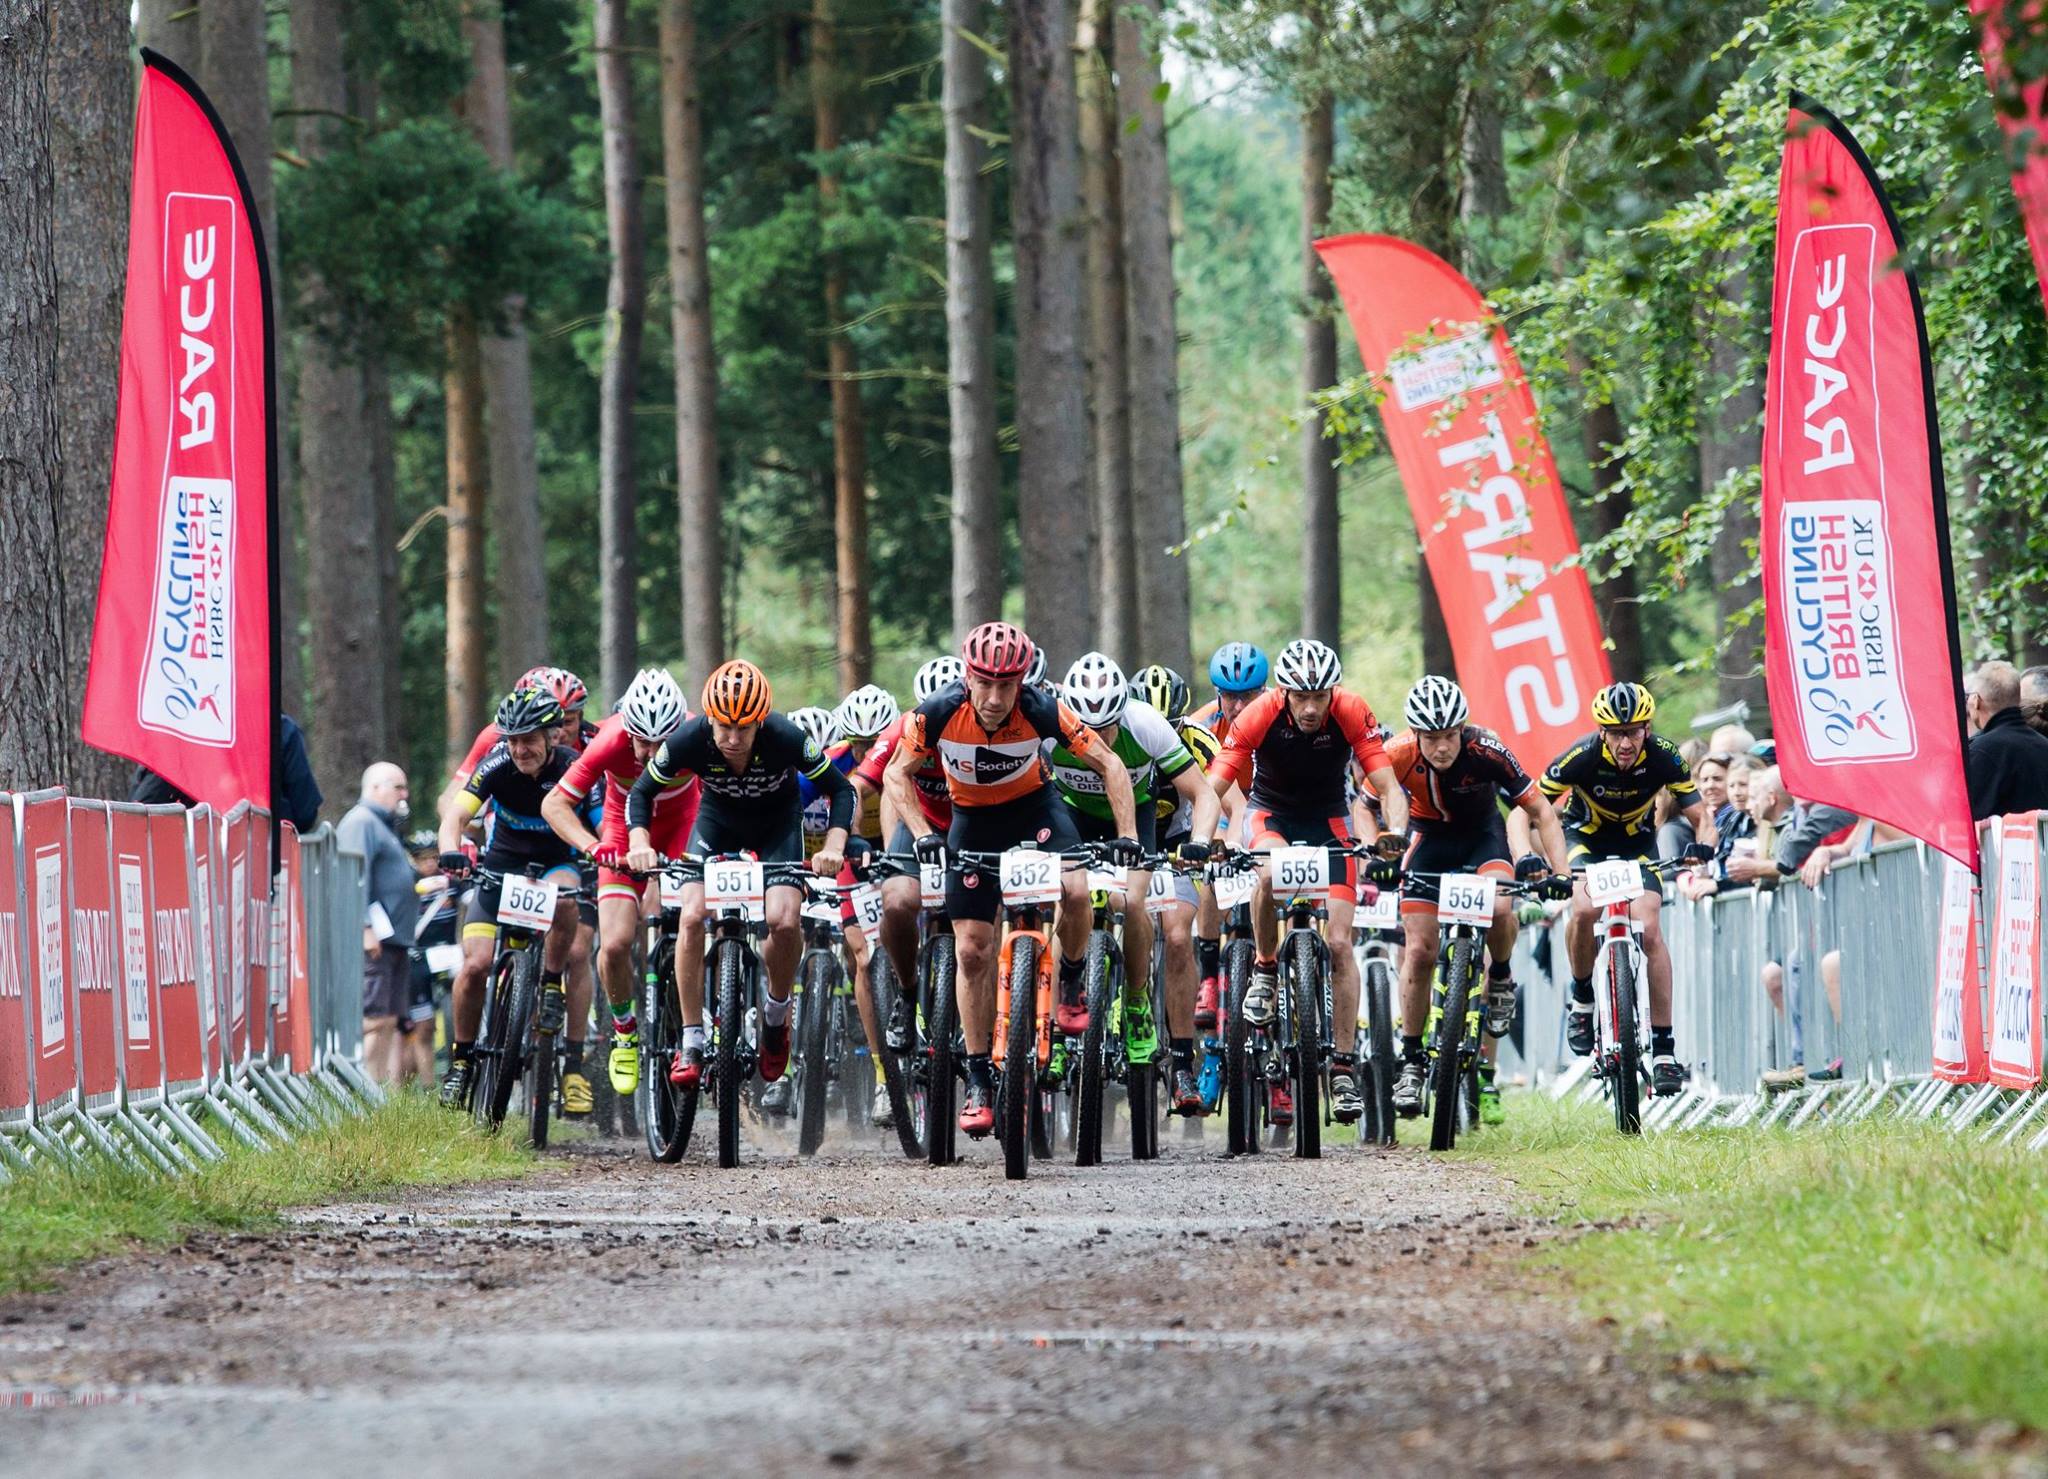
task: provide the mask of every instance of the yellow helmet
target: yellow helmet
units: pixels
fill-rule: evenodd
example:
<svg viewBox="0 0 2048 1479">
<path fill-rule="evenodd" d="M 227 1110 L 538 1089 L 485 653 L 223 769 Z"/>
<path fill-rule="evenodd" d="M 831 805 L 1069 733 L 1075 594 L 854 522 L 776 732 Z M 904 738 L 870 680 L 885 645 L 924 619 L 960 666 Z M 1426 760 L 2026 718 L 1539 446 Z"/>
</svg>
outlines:
<svg viewBox="0 0 2048 1479">
<path fill-rule="evenodd" d="M 1647 723 L 1653 719 L 1656 711 L 1656 700 L 1645 686 L 1631 682 L 1618 682 L 1599 690 L 1592 700 L 1591 715 L 1597 726 L 1604 728 Z"/>
</svg>

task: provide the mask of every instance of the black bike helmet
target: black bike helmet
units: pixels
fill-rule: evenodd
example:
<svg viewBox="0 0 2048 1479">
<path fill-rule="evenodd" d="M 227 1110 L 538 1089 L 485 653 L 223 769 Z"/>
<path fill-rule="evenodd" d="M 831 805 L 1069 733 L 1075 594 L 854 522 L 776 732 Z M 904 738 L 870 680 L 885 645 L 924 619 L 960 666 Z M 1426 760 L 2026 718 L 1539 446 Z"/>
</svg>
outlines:
<svg viewBox="0 0 2048 1479">
<path fill-rule="evenodd" d="M 516 689 L 501 701 L 496 712 L 495 723 L 502 737 L 508 739 L 515 736 L 553 728 L 563 722 L 564 715 L 558 700 L 544 687 L 530 686 Z"/>
</svg>

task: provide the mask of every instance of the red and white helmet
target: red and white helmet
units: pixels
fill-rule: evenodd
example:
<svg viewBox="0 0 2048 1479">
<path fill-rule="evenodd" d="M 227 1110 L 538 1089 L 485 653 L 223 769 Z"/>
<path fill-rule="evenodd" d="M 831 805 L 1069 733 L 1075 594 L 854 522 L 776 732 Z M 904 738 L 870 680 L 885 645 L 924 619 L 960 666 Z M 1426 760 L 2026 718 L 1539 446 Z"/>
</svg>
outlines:
<svg viewBox="0 0 2048 1479">
<path fill-rule="evenodd" d="M 1036 650 L 1035 645 L 1025 632 L 1011 623 L 992 620 L 973 629 L 962 643 L 961 656 L 968 672 L 979 677 L 996 680 L 1023 678 L 1031 667 Z"/>
<path fill-rule="evenodd" d="M 553 666 L 541 665 L 529 669 L 519 680 L 519 687 L 536 686 L 544 688 L 552 694 L 565 712 L 581 711 L 588 703 L 588 688 L 579 677 L 569 670 Z"/>
</svg>

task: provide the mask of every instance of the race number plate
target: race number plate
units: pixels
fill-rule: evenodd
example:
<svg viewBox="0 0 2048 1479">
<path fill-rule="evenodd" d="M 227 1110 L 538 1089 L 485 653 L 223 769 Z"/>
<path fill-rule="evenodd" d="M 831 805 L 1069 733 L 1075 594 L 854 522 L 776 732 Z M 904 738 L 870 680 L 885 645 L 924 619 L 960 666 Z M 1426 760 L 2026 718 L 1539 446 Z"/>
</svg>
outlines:
<svg viewBox="0 0 2048 1479">
<path fill-rule="evenodd" d="M 743 912 L 750 920 L 764 918 L 764 866 L 756 860 L 731 860 L 706 864 L 704 904 L 708 913 Z"/>
<path fill-rule="evenodd" d="M 439 944 L 426 947 L 425 958 L 430 973 L 437 975 L 451 975 L 461 967 L 462 946 L 456 944 Z"/>
<path fill-rule="evenodd" d="M 928 909 L 942 908 L 945 902 L 947 867 L 942 863 L 920 864 L 921 906 Z"/>
<path fill-rule="evenodd" d="M 1587 863 L 1584 872 L 1584 883 L 1589 900 L 1596 909 L 1617 902 L 1632 902 L 1643 890 L 1643 878 L 1639 864 L 1630 860 L 1601 860 Z"/>
<path fill-rule="evenodd" d="M 1175 877 L 1173 870 L 1163 867 L 1151 872 L 1145 899 L 1147 911 L 1154 914 L 1162 913 L 1174 903 L 1176 898 Z"/>
<path fill-rule="evenodd" d="M 1061 859 L 1055 855 L 1036 849 L 1009 849 L 1002 854 L 999 882 L 1004 904 L 1013 906 L 1052 903 L 1059 898 L 1061 890 Z"/>
<path fill-rule="evenodd" d="M 853 906 L 856 926 L 871 935 L 878 929 L 884 912 L 883 897 L 880 889 L 872 884 L 857 885 L 853 894 Z"/>
<path fill-rule="evenodd" d="M 1399 910 L 1399 893 L 1397 889 L 1381 888 L 1373 902 L 1358 909 L 1354 917 L 1354 927 L 1372 930 L 1382 930 L 1398 928 L 1400 923 Z"/>
<path fill-rule="evenodd" d="M 1323 847 L 1289 847 L 1275 850 L 1271 855 L 1273 891 L 1276 897 L 1320 897 L 1328 893 L 1330 886 L 1329 852 Z"/>
<path fill-rule="evenodd" d="M 514 926 L 534 931 L 545 931 L 553 925 L 560 880 L 552 878 L 534 879 L 506 877 L 501 886 L 497 920 L 501 926 Z"/>
<path fill-rule="evenodd" d="M 1212 890 L 1219 909 L 1228 910 L 1248 902 L 1256 892 L 1257 878 L 1255 873 L 1248 871 L 1228 871 L 1212 877 Z"/>
<path fill-rule="evenodd" d="M 1475 925 L 1483 928 L 1492 925 L 1497 882 L 1492 876 L 1465 874 L 1447 874 L 1440 881 L 1439 919 L 1441 923 Z"/>
<path fill-rule="evenodd" d="M 1111 867 L 1091 867 L 1088 871 L 1088 886 L 1091 893 L 1121 891 L 1126 887 L 1126 869 Z"/>
<path fill-rule="evenodd" d="M 659 883 L 661 908 L 665 910 L 680 910 L 682 903 L 682 892 L 685 885 L 679 874 L 672 870 L 663 872 L 660 876 Z"/>
</svg>

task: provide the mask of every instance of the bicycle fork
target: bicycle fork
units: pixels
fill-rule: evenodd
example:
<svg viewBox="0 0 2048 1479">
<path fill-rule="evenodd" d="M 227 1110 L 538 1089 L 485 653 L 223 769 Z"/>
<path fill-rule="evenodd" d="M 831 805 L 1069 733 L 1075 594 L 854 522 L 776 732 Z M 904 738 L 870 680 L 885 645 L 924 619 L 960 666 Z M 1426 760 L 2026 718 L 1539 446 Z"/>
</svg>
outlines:
<svg viewBox="0 0 2048 1479">
<path fill-rule="evenodd" d="M 1050 1063 L 1052 1052 L 1051 1034 L 1054 996 L 1054 967 L 1049 938 L 1044 932 L 1033 929 L 1016 929 L 1006 933 L 999 951 L 995 1021 L 992 1040 L 992 1061 L 998 1068 L 1005 1062 L 1012 1004 L 1010 986 L 1015 945 L 1022 939 L 1035 940 L 1038 949 L 1035 992 L 1036 1054 L 1038 1067 L 1042 1070 Z"/>
</svg>

